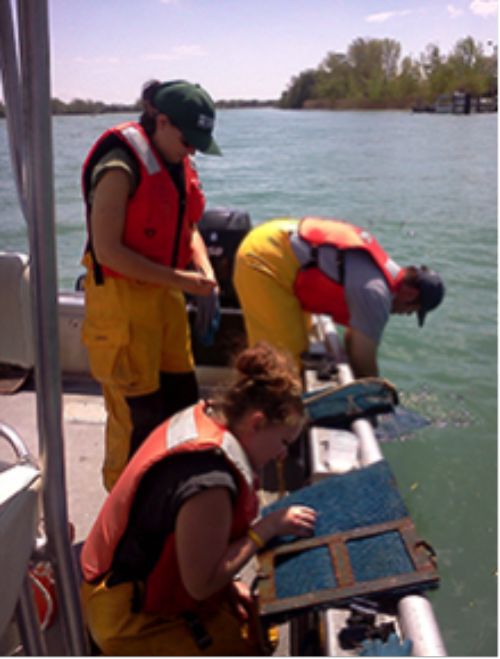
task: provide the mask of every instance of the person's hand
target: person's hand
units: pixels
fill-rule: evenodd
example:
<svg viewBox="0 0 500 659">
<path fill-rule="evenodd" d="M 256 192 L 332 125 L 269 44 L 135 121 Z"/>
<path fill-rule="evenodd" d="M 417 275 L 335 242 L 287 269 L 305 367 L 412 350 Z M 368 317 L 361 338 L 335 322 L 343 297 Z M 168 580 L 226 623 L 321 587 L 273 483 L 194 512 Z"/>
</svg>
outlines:
<svg viewBox="0 0 500 659">
<path fill-rule="evenodd" d="M 208 277 L 201 272 L 193 271 L 174 270 L 174 275 L 175 285 L 184 292 L 196 296 L 207 296 L 211 295 L 213 291 L 218 291 L 218 286 L 216 280 Z"/>
<path fill-rule="evenodd" d="M 396 634 L 391 633 L 385 643 L 380 639 L 368 639 L 363 641 L 361 651 L 359 652 L 359 656 L 411 656 L 412 642 L 409 638 L 401 642 Z"/>
<path fill-rule="evenodd" d="M 259 522 L 259 526 L 262 525 L 262 533 L 269 539 L 275 536 L 288 535 L 293 535 L 301 537 L 307 537 L 313 534 L 317 515 L 315 510 L 306 506 L 294 505 L 292 506 L 274 511 L 265 517 Z"/>
<path fill-rule="evenodd" d="M 215 337 L 220 325 L 220 307 L 218 293 L 218 289 L 214 288 L 209 295 L 204 296 L 198 295 L 193 297 L 196 307 L 196 317 L 194 327 L 198 340 L 205 346 L 213 345 Z"/>
<path fill-rule="evenodd" d="M 270 630 L 266 627 L 262 625 L 258 613 L 258 609 L 256 600 L 252 595 L 248 586 L 239 579 L 235 579 L 231 584 L 229 588 L 228 598 L 231 605 L 234 608 L 236 615 L 242 626 L 246 631 L 248 642 L 255 647 L 255 652 L 250 654 L 257 656 L 264 655 L 271 655 L 278 642 L 277 629 L 273 627 L 274 631 L 273 639 L 269 635 Z"/>
<path fill-rule="evenodd" d="M 243 622 L 247 621 L 251 616 L 253 612 L 254 600 L 251 594 L 249 586 L 239 579 L 235 579 L 229 586 L 228 598 L 237 615 L 238 619 Z"/>
</svg>

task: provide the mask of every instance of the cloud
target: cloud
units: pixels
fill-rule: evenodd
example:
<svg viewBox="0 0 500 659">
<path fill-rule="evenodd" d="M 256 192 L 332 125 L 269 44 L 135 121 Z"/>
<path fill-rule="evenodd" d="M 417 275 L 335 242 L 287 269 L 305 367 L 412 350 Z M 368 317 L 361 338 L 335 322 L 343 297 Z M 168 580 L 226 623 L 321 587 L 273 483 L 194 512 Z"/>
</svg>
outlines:
<svg viewBox="0 0 500 659">
<path fill-rule="evenodd" d="M 160 4 L 168 5 L 172 5 L 177 4 L 178 0 L 160 0 Z"/>
<path fill-rule="evenodd" d="M 465 12 L 461 9 L 456 7 L 452 4 L 448 4 L 447 6 L 447 10 L 451 18 L 457 18 L 463 15 Z"/>
<path fill-rule="evenodd" d="M 412 13 L 412 10 L 400 10 L 396 11 L 381 12 L 374 14 L 369 15 L 365 17 L 365 21 L 371 23 L 383 23 L 388 21 L 394 18 L 408 15 Z"/>
<path fill-rule="evenodd" d="M 191 45 L 183 45 L 174 47 L 169 51 L 165 53 L 151 53 L 143 55 L 140 59 L 147 61 L 174 61 L 198 57 L 205 55 L 206 53 L 200 45 L 195 44 Z"/>
<path fill-rule="evenodd" d="M 473 0 L 470 4 L 470 8 L 471 12 L 477 15 L 484 17 L 492 16 L 496 14 L 498 10 L 498 0 Z"/>
</svg>

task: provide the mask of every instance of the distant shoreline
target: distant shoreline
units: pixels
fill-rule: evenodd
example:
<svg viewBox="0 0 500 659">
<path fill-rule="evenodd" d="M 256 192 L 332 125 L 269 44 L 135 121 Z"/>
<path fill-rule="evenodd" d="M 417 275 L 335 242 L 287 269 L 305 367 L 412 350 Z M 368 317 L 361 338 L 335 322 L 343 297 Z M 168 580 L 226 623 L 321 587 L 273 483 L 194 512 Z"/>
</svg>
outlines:
<svg viewBox="0 0 500 659">
<path fill-rule="evenodd" d="M 58 99 L 52 99 L 52 116 L 72 116 L 114 114 L 131 114 L 140 115 L 142 111 L 140 103 L 130 104 L 108 104 L 98 101 L 84 101 L 77 99 L 66 104 Z M 350 102 L 336 103 L 329 103 L 321 102 L 307 102 L 301 110 L 314 110 L 318 109 L 331 111 L 342 110 L 410 110 L 412 106 L 404 106 L 396 104 L 390 106 L 373 103 L 354 103 Z M 283 107 L 278 100 L 237 100 L 220 100 L 215 103 L 217 109 L 259 109 L 263 108 L 296 109 Z M 0 118 L 6 117 L 5 107 L 0 101 Z"/>
<path fill-rule="evenodd" d="M 56 98 L 51 100 L 53 116 L 92 115 L 126 113 L 133 113 L 139 116 L 142 111 L 141 103 L 129 104 L 120 104 L 116 103 L 108 104 L 98 101 L 93 101 L 76 99 L 68 103 L 66 103 Z M 221 100 L 216 102 L 216 108 L 221 109 L 254 108 L 275 107 L 279 107 L 279 102 L 274 100 L 241 100 Z M 5 105 L 0 101 L 0 118 L 6 118 Z"/>
<path fill-rule="evenodd" d="M 306 101 L 301 108 L 284 107 L 278 100 L 268 100 L 264 101 L 254 100 L 222 100 L 215 103 L 217 109 L 253 109 L 272 108 L 293 111 L 309 111 L 313 110 L 332 111 L 404 111 L 413 112 L 436 111 L 431 105 L 423 105 L 407 103 L 378 103 L 364 99 L 363 101 L 354 102 L 345 100 L 334 102 L 323 100 Z M 142 111 L 140 102 L 132 105 L 118 104 L 106 104 L 99 102 L 75 100 L 68 104 L 56 99 L 52 99 L 52 116 L 95 116 L 107 114 L 133 114 L 138 118 Z M 0 102 L 0 119 L 6 119 L 5 106 Z M 496 103 L 494 109 L 476 108 L 476 111 L 490 111 L 496 112 Z"/>
<path fill-rule="evenodd" d="M 141 109 L 130 107 L 107 107 L 96 109 L 62 110 L 52 111 L 52 116 L 95 116 L 109 114 L 132 114 L 138 117 L 141 113 Z M 257 109 L 270 108 L 281 109 L 285 111 L 297 111 L 298 109 L 292 108 L 281 108 L 278 102 L 238 102 L 224 101 L 222 102 L 216 102 L 217 109 L 231 110 L 232 109 Z M 327 107 L 323 105 L 313 106 L 311 105 L 298 110 L 301 111 L 322 110 L 327 111 L 345 111 L 349 110 L 356 111 L 389 110 L 411 110 L 411 107 L 379 107 L 375 106 L 371 107 L 348 106 L 338 107 Z M 4 108 L 0 106 L 0 119 L 6 119 L 6 114 Z"/>
</svg>

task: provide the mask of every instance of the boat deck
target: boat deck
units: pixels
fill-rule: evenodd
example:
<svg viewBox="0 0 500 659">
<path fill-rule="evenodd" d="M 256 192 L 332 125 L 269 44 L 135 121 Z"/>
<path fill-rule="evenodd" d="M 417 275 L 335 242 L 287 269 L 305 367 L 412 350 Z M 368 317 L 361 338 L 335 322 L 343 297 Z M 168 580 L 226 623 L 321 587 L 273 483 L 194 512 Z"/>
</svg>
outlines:
<svg viewBox="0 0 500 659">
<path fill-rule="evenodd" d="M 103 457 L 105 412 L 103 400 L 98 388 L 91 380 L 83 380 L 67 383 L 62 399 L 63 428 L 68 516 L 75 528 L 75 542 L 84 540 L 106 495 L 101 476 L 101 465 Z M 35 458 L 39 452 L 38 443 L 36 397 L 33 389 L 29 384 L 26 388 L 11 395 L 0 396 L 0 420 L 14 429 L 24 442 Z M 10 449 L 3 443 L 0 447 L 0 460 L 8 462 L 12 457 Z"/>
</svg>

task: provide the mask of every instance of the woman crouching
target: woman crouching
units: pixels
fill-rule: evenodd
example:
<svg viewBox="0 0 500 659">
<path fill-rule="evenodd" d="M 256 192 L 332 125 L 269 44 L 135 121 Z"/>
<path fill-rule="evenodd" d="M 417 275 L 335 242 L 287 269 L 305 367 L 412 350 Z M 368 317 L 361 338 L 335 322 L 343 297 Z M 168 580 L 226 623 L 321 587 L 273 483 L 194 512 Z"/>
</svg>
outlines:
<svg viewBox="0 0 500 659">
<path fill-rule="evenodd" d="M 112 655 L 255 655 L 260 649 L 244 630 L 252 602 L 248 589 L 234 577 L 272 537 L 286 535 L 308 536 L 313 533 L 316 515 L 310 507 L 292 506 L 258 519 L 257 474 L 268 461 L 284 459 L 289 446 L 299 437 L 305 422 L 301 383 L 292 361 L 268 344 L 260 343 L 242 352 L 236 362 L 236 379 L 218 403 L 201 402 L 182 411 L 157 427 L 135 454 L 107 498 L 82 550 L 83 579 L 82 596 L 85 618 L 90 634 L 102 653 Z"/>
</svg>

